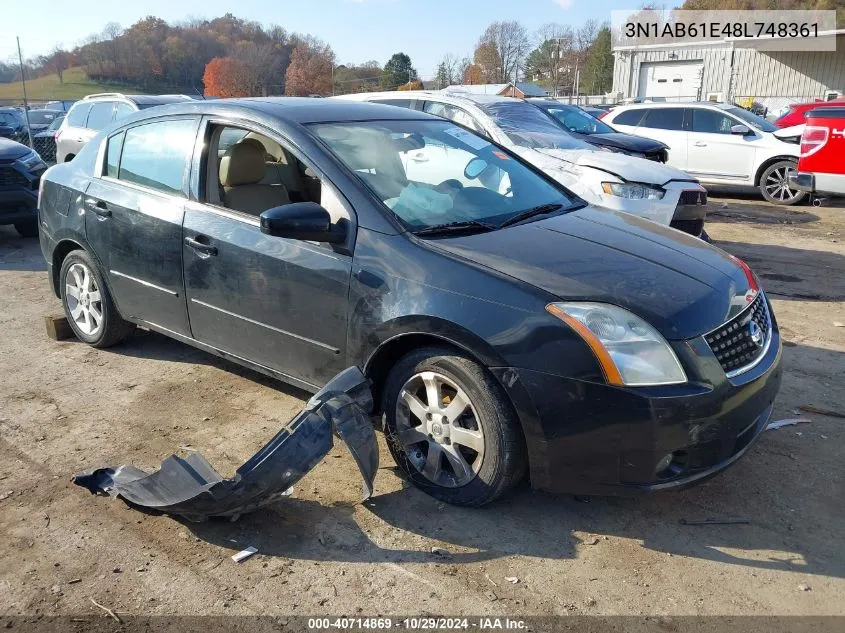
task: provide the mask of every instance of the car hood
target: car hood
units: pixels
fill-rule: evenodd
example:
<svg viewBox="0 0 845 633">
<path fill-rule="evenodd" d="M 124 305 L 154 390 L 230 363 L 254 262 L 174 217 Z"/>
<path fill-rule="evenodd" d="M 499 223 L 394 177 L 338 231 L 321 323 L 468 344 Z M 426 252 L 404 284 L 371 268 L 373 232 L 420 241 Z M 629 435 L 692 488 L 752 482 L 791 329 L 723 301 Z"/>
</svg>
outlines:
<svg viewBox="0 0 845 633">
<path fill-rule="evenodd" d="M 715 329 L 741 310 L 752 284 L 741 267 L 726 253 L 698 239 L 631 215 L 592 207 L 586 207 L 576 211 L 488 233 L 427 241 L 431 247 L 476 263 L 546 291 L 559 299 L 605 302 L 623 307 L 645 319 L 670 340 L 690 339 Z"/>
<path fill-rule="evenodd" d="M 593 168 L 616 176 L 624 181 L 650 184 L 663 185 L 671 181 L 696 181 L 693 177 L 682 171 L 664 164 L 642 158 L 600 151 L 551 149 L 532 149 L 519 152 L 527 159 L 541 168 L 553 167 L 549 160 L 564 161 L 580 166 Z"/>
<path fill-rule="evenodd" d="M 30 152 L 30 148 L 20 143 L 3 138 L 0 138 L 0 160 L 13 160 L 22 157 Z"/>
<path fill-rule="evenodd" d="M 668 148 L 668 146 L 661 142 L 656 140 L 624 133 L 614 132 L 612 133 L 591 134 L 582 136 L 582 139 L 592 144 L 616 148 L 644 153 L 652 152 Z"/>
</svg>

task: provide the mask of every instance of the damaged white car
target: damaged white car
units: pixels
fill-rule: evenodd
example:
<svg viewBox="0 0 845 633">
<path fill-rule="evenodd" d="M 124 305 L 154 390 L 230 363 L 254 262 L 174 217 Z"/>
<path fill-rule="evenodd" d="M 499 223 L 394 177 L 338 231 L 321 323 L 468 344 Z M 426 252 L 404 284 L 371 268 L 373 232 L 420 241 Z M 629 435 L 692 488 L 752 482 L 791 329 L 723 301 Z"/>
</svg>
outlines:
<svg viewBox="0 0 845 633">
<path fill-rule="evenodd" d="M 415 109 L 450 119 L 510 149 L 592 204 L 642 217 L 699 236 L 703 236 L 708 192 L 692 176 L 675 168 L 653 161 L 600 150 L 566 133 L 532 105 L 519 99 L 489 95 L 424 91 L 347 94 L 338 98 L 360 100 Z M 442 156 L 435 162 L 428 153 L 456 151 L 428 146 L 410 151 L 405 158 L 407 175 L 414 180 L 436 184 L 437 173 L 428 179 L 425 172 L 433 164 L 442 164 Z M 455 155 L 454 160 L 467 162 L 467 157 Z M 507 181 L 500 186 L 506 190 Z"/>
</svg>

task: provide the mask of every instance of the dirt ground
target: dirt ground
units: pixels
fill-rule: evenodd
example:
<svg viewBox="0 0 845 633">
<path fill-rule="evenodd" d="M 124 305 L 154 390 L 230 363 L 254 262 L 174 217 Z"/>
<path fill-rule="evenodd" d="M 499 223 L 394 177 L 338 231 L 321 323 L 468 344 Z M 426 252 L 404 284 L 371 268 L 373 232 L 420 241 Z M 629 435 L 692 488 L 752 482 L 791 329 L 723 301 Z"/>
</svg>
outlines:
<svg viewBox="0 0 845 633">
<path fill-rule="evenodd" d="M 235 522 L 186 523 L 129 509 L 122 501 L 92 496 L 69 481 L 73 473 L 100 465 L 130 463 L 151 469 L 178 447 L 194 446 L 227 476 L 300 409 L 306 394 L 157 335 L 140 332 L 131 342 L 100 352 L 74 340 L 55 342 L 46 338 L 42 316 L 62 309 L 49 290 L 37 241 L 19 239 L 11 227 L 0 228 L 0 458 L 0 614 L 106 616 L 91 599 L 121 614 L 213 615 L 540 614 L 845 614 L 845 460 L 845 420 L 796 410 L 803 404 L 845 412 L 845 201 L 825 207 L 777 208 L 750 197 L 711 198 L 710 234 L 719 246 L 747 260 L 764 281 L 785 339 L 785 376 L 773 419 L 808 417 L 812 423 L 766 432 L 745 458 L 711 482 L 691 490 L 631 500 L 554 496 L 532 492 L 526 484 L 493 506 L 475 510 L 445 506 L 408 485 L 398 474 L 380 436 L 382 464 L 373 501 L 360 505 L 360 479 L 350 455 L 340 445 L 280 503 Z M 680 519 L 747 518 L 748 524 L 687 527 Z M 251 544 L 261 553 L 238 565 L 229 556 Z M 432 548 L 448 549 L 449 556 L 434 555 Z"/>
</svg>

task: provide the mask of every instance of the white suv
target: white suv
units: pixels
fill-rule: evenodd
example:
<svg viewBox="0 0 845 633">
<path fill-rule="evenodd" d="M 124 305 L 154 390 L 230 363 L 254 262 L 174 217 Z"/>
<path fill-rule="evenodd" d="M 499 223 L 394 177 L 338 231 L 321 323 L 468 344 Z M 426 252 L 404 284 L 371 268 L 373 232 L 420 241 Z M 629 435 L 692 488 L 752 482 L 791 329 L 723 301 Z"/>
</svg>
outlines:
<svg viewBox="0 0 845 633">
<path fill-rule="evenodd" d="M 706 239 L 704 228 L 707 198 L 706 190 L 688 174 L 658 162 L 600 150 L 571 135 L 551 121 L 537 107 L 522 100 L 509 97 L 435 91 L 409 91 L 342 95 L 335 98 L 367 101 L 419 110 L 451 120 L 509 149 L 565 186 L 583 199 L 595 205 L 636 215 Z M 426 146 L 403 157 L 408 178 L 437 185 L 440 174 L 428 173 L 436 162 L 428 153 L 447 151 L 442 148 Z M 454 161 L 466 161 L 470 158 L 450 149 Z M 505 190 L 509 185 L 504 181 L 499 186 Z"/>
<path fill-rule="evenodd" d="M 770 202 L 787 205 L 799 203 L 807 195 L 790 184 L 789 177 L 795 172 L 800 150 L 800 137 L 803 126 L 779 129 L 764 119 L 735 105 L 709 102 L 694 103 L 648 103 L 615 107 L 601 119 L 620 131 L 655 139 L 669 145 L 668 164 L 683 170 L 707 184 L 751 186 L 758 187 L 764 198 Z"/>
</svg>

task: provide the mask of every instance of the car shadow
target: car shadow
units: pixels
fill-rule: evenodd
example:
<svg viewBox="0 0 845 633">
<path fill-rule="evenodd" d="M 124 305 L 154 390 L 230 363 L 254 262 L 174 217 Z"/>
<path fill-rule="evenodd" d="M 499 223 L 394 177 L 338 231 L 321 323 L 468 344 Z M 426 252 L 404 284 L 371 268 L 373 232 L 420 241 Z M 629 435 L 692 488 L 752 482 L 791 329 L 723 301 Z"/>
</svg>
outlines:
<svg viewBox="0 0 845 633">
<path fill-rule="evenodd" d="M 21 238 L 12 225 L 8 226 L 0 226 L 0 271 L 26 271 L 31 272 L 48 270 L 41 252 L 38 238 Z"/>
<path fill-rule="evenodd" d="M 575 560 L 591 547 L 619 546 L 619 539 L 661 554 L 774 571 L 788 571 L 832 577 L 845 577 L 845 560 L 838 545 L 845 537 L 845 528 L 838 519 L 845 482 L 839 449 L 845 437 L 836 419 L 815 415 L 812 426 L 765 431 L 746 456 L 711 481 L 691 489 L 632 498 L 576 497 L 533 492 L 526 482 L 500 500 L 483 508 L 462 508 L 443 504 L 412 486 L 391 463 L 383 464 L 376 482 L 376 495 L 360 507 L 352 503 L 325 504 L 295 496 L 311 484 L 296 485 L 293 496 L 232 522 L 215 520 L 199 523 L 181 522 L 200 540 L 236 552 L 252 544 L 265 556 L 314 561 L 469 564 L 514 556 Z M 796 417 L 782 410 L 802 402 L 822 406 L 832 404 L 811 388 L 820 381 L 812 372 L 816 366 L 845 374 L 845 353 L 800 344 L 783 350 L 787 370 L 780 398 L 790 404 L 776 404 L 776 417 Z M 706 519 L 741 519 L 748 523 L 704 525 L 686 524 Z M 842 394 L 830 393 L 831 402 L 842 401 Z M 435 546 L 447 550 L 446 557 L 431 550 Z"/>
<path fill-rule="evenodd" d="M 845 278 L 840 274 L 845 268 L 845 256 L 835 252 L 796 248 L 787 246 L 755 243 L 723 241 L 713 241 L 714 245 L 746 261 L 760 278 L 765 292 L 774 298 L 807 301 L 845 301 Z"/>
</svg>

